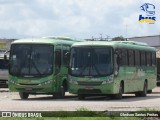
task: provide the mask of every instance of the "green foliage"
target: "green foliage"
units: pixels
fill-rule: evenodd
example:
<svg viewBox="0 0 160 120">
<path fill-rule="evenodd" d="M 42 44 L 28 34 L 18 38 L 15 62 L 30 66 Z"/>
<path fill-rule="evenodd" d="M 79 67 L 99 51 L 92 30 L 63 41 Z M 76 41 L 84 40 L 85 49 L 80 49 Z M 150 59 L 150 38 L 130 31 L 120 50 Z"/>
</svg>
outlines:
<svg viewBox="0 0 160 120">
<path fill-rule="evenodd" d="M 82 108 L 78 108 L 77 111 L 91 111 L 86 108 L 82 107 L 80 107 Z"/>
<path fill-rule="evenodd" d="M 145 112 L 150 112 L 148 111 L 154 112 L 159 111 L 160 113 L 160 110 L 153 109 L 149 108 L 146 108 L 139 111 L 142 111 L 140 112 L 144 111 Z"/>
<path fill-rule="evenodd" d="M 120 37 L 115 37 L 111 40 L 114 41 L 126 41 L 124 37 L 122 36 L 118 36 Z"/>
</svg>

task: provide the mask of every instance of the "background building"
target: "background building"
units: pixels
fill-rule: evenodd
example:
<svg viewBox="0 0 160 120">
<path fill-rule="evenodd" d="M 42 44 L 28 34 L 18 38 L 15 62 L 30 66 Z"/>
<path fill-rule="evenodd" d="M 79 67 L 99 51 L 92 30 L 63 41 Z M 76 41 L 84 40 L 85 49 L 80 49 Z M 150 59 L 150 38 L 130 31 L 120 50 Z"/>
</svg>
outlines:
<svg viewBox="0 0 160 120">
<path fill-rule="evenodd" d="M 160 58 L 160 35 L 156 35 L 152 36 L 148 36 L 136 37 L 129 38 L 129 41 L 135 41 L 140 42 L 144 42 L 148 44 L 150 46 L 157 48 L 157 58 Z"/>
<path fill-rule="evenodd" d="M 0 50 L 9 50 L 11 43 L 11 42 L 15 40 L 16 39 L 0 39 Z"/>
<path fill-rule="evenodd" d="M 135 37 L 129 38 L 129 41 L 131 41 L 144 42 L 146 43 L 150 46 L 155 47 L 160 49 L 160 35 L 157 35 L 153 36 L 149 36 Z"/>
</svg>

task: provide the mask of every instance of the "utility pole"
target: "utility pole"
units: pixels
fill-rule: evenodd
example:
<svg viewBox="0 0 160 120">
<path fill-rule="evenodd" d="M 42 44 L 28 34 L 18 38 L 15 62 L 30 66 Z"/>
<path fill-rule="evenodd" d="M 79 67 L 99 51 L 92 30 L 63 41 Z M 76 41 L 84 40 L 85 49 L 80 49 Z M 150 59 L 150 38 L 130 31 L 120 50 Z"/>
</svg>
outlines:
<svg viewBox="0 0 160 120">
<path fill-rule="evenodd" d="M 102 37 L 102 33 L 100 33 L 100 40 L 104 39 Z"/>
<path fill-rule="evenodd" d="M 109 41 L 109 37 L 111 36 L 106 35 L 107 37 L 107 41 Z"/>
</svg>

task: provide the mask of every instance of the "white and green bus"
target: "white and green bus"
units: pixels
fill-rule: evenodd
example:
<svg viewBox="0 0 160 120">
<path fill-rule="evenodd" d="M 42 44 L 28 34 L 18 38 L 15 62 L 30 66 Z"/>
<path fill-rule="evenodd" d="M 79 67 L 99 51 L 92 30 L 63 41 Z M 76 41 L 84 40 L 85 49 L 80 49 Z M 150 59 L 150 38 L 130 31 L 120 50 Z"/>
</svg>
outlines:
<svg viewBox="0 0 160 120">
<path fill-rule="evenodd" d="M 137 96 L 146 96 L 147 92 L 152 92 L 152 89 L 156 87 L 156 78 L 157 74 L 156 61 L 156 49 L 147 45 L 146 43 L 135 42 L 131 41 L 109 41 L 111 42 L 103 41 L 84 41 L 86 42 L 81 42 L 73 44 L 71 48 L 70 60 L 69 71 L 69 92 L 73 94 L 78 94 L 78 99 L 85 99 L 86 96 L 91 95 L 108 95 L 112 97 L 117 99 L 121 99 L 123 93 L 133 93 Z"/>
<path fill-rule="evenodd" d="M 10 91 L 20 92 L 19 93 L 21 99 L 27 99 L 29 96 L 29 94 L 52 94 L 55 98 L 59 98 L 64 97 L 65 93 L 68 89 L 67 74 L 68 76 L 68 68 L 67 66 L 69 62 L 69 58 L 68 61 L 65 57 L 65 54 L 70 51 L 70 48 L 73 43 L 83 41 L 85 40 L 78 39 L 74 39 L 66 37 L 47 37 L 49 38 L 28 39 L 23 39 L 17 40 L 11 43 L 10 51 L 9 64 L 9 87 Z"/>
</svg>

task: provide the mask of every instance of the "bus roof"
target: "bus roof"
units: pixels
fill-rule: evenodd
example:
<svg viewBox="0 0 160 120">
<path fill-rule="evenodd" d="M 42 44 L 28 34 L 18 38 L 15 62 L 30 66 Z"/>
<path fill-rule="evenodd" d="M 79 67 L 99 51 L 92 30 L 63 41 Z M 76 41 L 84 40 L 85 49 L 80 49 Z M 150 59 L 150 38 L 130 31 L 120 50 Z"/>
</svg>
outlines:
<svg viewBox="0 0 160 120">
<path fill-rule="evenodd" d="M 23 44 L 21 43 L 25 44 L 23 43 L 28 44 L 51 44 L 62 43 L 66 44 L 68 44 L 66 43 L 71 44 L 75 42 L 81 42 L 86 40 L 74 38 L 64 37 L 44 37 L 42 38 L 35 38 L 21 39 L 13 41 L 12 44 Z"/>
<path fill-rule="evenodd" d="M 126 48 L 137 49 L 142 49 L 146 50 L 146 49 L 154 51 L 155 51 L 157 50 L 153 47 L 148 46 L 148 44 L 142 42 L 128 41 L 84 41 L 86 42 L 81 42 L 75 43 L 71 46 L 73 47 L 74 45 L 75 47 L 78 46 L 76 47 L 81 46 L 112 46 L 114 49 L 119 48 L 124 48 L 128 49 Z"/>
</svg>

